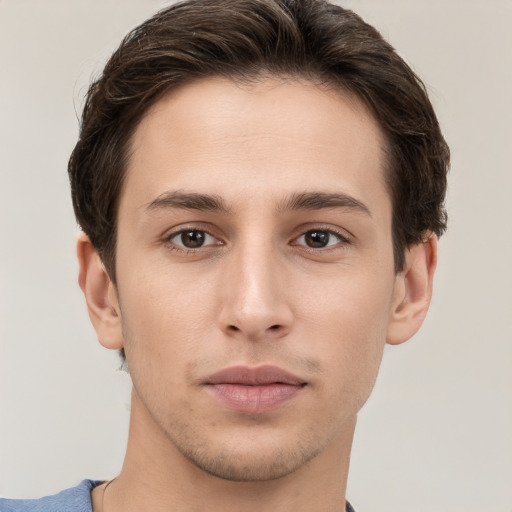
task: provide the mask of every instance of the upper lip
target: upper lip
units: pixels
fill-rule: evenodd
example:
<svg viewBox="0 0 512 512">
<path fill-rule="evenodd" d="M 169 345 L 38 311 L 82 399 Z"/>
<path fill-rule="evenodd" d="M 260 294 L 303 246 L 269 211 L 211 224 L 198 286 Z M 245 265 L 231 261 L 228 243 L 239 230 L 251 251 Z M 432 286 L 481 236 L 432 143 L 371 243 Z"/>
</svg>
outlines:
<svg viewBox="0 0 512 512">
<path fill-rule="evenodd" d="M 223 369 L 209 376 L 204 383 L 213 385 L 218 384 L 229 384 L 252 385 L 254 386 L 280 383 L 285 384 L 299 386 L 306 384 L 304 380 L 293 374 L 276 366 L 268 365 L 253 368 L 245 366 L 235 366 Z"/>
</svg>

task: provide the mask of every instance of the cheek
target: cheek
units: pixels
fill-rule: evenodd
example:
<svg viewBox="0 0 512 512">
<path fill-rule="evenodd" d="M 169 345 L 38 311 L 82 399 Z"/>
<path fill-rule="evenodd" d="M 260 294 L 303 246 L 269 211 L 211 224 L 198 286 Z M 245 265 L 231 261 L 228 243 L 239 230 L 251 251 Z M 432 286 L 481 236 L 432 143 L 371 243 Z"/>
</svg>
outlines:
<svg viewBox="0 0 512 512">
<path fill-rule="evenodd" d="M 176 266 L 171 266 L 163 257 L 155 258 L 153 262 L 149 256 L 145 258 L 139 258 L 140 262 L 133 262 L 124 274 L 120 291 L 122 303 L 126 310 L 130 309 L 130 320 L 134 319 L 132 323 L 149 330 L 164 330 L 168 334 L 172 326 L 179 328 L 183 323 L 191 330 L 197 325 L 204 316 L 209 314 L 208 309 L 213 303 L 212 293 L 214 289 L 211 281 L 194 271 Z"/>
<path fill-rule="evenodd" d="M 332 286 L 324 287 L 322 293 L 317 293 L 309 307 L 308 317 L 313 320 L 311 326 L 311 338 L 316 339 L 315 350 L 321 359 L 321 363 L 328 371 L 331 377 L 329 381 L 335 383 L 331 391 L 336 394 L 338 390 L 349 391 L 358 396 L 358 400 L 366 399 L 374 384 L 382 357 L 390 312 L 392 292 L 392 280 L 369 274 L 367 278 L 355 279 L 345 279 Z"/>
<path fill-rule="evenodd" d="M 148 368 L 147 372 L 156 374 L 168 370 L 170 365 L 176 370 L 172 372 L 175 376 L 180 363 L 196 353 L 201 334 L 205 332 L 207 319 L 212 316 L 205 301 L 205 290 L 198 286 L 188 286 L 177 279 L 172 279 L 163 272 L 147 272 L 139 271 L 137 276 L 130 279 L 123 276 L 122 287 L 119 291 L 125 349 L 131 373 L 136 370 L 134 365 Z M 165 365 L 160 364 L 165 360 Z"/>
</svg>

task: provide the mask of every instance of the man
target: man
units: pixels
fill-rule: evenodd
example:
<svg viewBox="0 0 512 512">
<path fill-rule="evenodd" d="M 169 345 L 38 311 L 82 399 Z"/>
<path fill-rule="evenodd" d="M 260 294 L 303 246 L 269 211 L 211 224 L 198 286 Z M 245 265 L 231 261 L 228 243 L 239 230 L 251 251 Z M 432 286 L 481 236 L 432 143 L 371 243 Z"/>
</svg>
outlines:
<svg viewBox="0 0 512 512">
<path fill-rule="evenodd" d="M 400 344 L 419 329 L 429 306 L 439 237 L 445 228 L 444 200 L 449 153 L 422 83 L 382 37 L 353 13 L 320 0 L 189 0 L 160 12 L 128 35 L 88 92 L 79 140 L 70 159 L 69 172 L 76 216 L 83 232 L 78 241 L 79 281 L 100 343 L 122 353 L 133 381 L 130 434 L 122 473 L 108 482 L 87 481 L 56 496 L 33 501 L 0 500 L 0 510 L 68 510 L 106 512 L 141 510 L 275 511 L 352 510 L 345 497 L 351 445 L 357 414 L 373 388 L 385 343 Z"/>
</svg>

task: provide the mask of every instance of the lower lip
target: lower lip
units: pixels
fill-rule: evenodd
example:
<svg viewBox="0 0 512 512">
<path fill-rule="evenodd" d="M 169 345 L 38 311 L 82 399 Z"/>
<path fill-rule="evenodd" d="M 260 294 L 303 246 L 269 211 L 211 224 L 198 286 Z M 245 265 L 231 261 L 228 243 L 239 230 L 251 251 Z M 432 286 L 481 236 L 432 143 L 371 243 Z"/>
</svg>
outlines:
<svg viewBox="0 0 512 512">
<path fill-rule="evenodd" d="M 214 396 L 228 407 L 237 411 L 245 413 L 260 413 L 272 410 L 284 404 L 296 396 L 303 388 L 303 386 L 280 383 L 276 383 L 261 385 L 246 385 L 221 383 L 223 384 L 208 384 L 207 388 Z"/>
</svg>

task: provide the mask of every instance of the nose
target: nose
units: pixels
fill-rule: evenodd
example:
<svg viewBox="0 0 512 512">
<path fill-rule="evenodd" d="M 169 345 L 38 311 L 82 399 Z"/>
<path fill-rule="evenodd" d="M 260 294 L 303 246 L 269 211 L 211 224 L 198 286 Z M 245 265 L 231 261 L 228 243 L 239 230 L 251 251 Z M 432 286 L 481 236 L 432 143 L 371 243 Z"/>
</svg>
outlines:
<svg viewBox="0 0 512 512">
<path fill-rule="evenodd" d="M 287 335 L 292 328 L 294 317 L 289 298 L 290 294 L 286 285 L 286 275 L 285 264 L 270 243 L 267 248 L 257 244 L 251 244 L 233 252 L 226 265 L 221 286 L 221 308 L 219 319 L 221 329 L 230 336 L 251 341 L 261 341 L 281 338 Z"/>
</svg>

